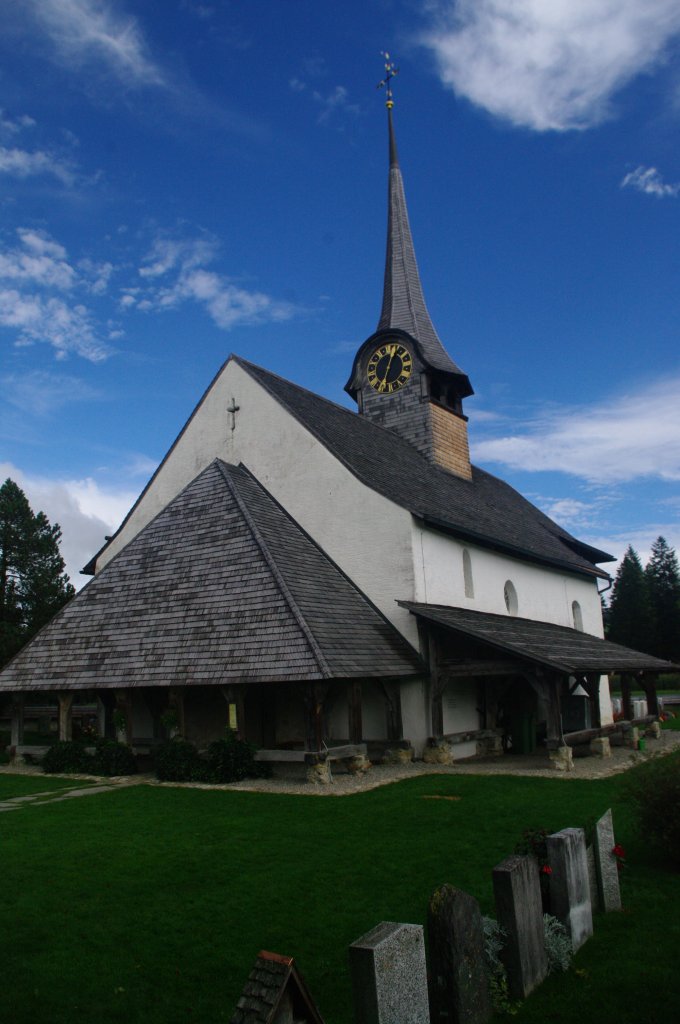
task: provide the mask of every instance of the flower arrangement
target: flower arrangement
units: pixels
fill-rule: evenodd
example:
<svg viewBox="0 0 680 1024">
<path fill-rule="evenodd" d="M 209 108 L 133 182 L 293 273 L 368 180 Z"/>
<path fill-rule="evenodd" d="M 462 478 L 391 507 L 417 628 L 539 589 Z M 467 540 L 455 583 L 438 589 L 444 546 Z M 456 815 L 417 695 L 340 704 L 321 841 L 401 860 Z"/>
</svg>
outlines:
<svg viewBox="0 0 680 1024">
<path fill-rule="evenodd" d="M 626 860 L 626 855 L 624 847 L 620 843 L 616 843 L 612 849 L 612 854 L 616 859 L 617 869 L 620 873 L 625 866 Z"/>
</svg>

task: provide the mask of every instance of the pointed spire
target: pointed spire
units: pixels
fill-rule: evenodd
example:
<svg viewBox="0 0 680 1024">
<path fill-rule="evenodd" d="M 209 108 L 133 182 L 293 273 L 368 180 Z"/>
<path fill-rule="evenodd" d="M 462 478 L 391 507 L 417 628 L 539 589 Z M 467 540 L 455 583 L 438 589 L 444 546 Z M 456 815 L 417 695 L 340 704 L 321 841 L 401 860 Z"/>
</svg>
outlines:
<svg viewBox="0 0 680 1024">
<path fill-rule="evenodd" d="M 461 376 L 467 384 L 466 393 L 471 394 L 472 390 L 466 377 L 447 354 L 437 334 L 426 306 L 419 275 L 407 212 L 403 181 L 399 165 L 392 113 L 391 91 L 387 103 L 389 138 L 389 169 L 387 246 L 382 309 L 377 329 L 399 328 L 409 333 L 419 344 L 424 359 L 434 369 Z"/>
</svg>

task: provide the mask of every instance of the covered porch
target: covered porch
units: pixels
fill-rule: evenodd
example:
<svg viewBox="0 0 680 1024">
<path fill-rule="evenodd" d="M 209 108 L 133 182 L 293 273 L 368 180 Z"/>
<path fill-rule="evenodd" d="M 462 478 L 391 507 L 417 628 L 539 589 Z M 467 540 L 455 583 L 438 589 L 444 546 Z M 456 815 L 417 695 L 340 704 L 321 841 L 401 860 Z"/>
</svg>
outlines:
<svg viewBox="0 0 680 1024">
<path fill-rule="evenodd" d="M 674 669 L 672 664 L 570 628 L 514 617 L 470 611 L 466 609 L 401 602 L 417 618 L 429 664 L 431 735 L 425 757 L 443 761 L 448 750 L 452 757 L 546 754 L 555 767 L 568 770 L 575 752 L 607 755 L 609 744 L 632 744 L 635 726 L 646 726 L 658 718 L 657 675 Z M 615 723 L 611 711 L 608 674 L 620 673 L 624 682 L 624 719 Z M 636 721 L 629 692 L 633 678 L 647 693 L 648 715 Z M 456 700 L 456 695 L 467 695 L 467 701 Z"/>
</svg>

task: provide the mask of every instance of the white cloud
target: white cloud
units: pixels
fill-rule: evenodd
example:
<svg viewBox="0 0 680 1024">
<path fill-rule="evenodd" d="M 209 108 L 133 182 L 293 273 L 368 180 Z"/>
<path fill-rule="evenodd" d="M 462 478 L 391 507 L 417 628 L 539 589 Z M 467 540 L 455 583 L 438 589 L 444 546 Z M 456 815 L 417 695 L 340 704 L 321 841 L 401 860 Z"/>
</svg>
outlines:
<svg viewBox="0 0 680 1024">
<path fill-rule="evenodd" d="M 74 585 L 79 588 L 87 579 L 78 573 L 104 543 L 105 535 L 110 535 L 116 530 L 137 496 L 133 490 L 124 488 L 105 488 L 91 478 L 79 479 L 63 479 L 29 475 L 9 463 L 0 463 L 0 479 L 11 478 L 24 490 L 34 511 L 44 511 L 51 523 L 59 523 L 62 531 L 61 551 L 65 561 L 67 571 Z"/>
<path fill-rule="evenodd" d="M 34 119 L 28 115 L 21 115 L 17 117 L 12 117 L 0 107 L 0 132 L 10 135 L 18 134 L 28 128 L 34 127 L 36 123 Z"/>
<path fill-rule="evenodd" d="M 98 294 L 103 290 L 111 270 L 109 264 L 87 264 L 79 274 L 69 261 L 65 248 L 45 233 L 20 227 L 17 231 L 21 246 L 0 251 L 0 326 L 17 331 L 16 344 L 20 346 L 43 342 L 52 345 L 58 358 L 63 359 L 71 352 L 95 362 L 103 360 L 111 351 L 100 338 L 94 316 L 84 304 L 56 296 L 50 292 L 71 293 L 77 286 Z"/>
<path fill-rule="evenodd" d="M 161 86 L 166 83 L 159 66 L 150 57 L 145 39 L 135 17 L 118 14 L 107 0 L 29 0 L 36 20 L 50 37 L 60 58 L 69 65 L 103 61 L 125 84 Z"/>
<path fill-rule="evenodd" d="M 356 114 L 360 112 L 360 106 L 350 103 L 348 99 L 348 90 L 343 85 L 338 85 L 326 95 L 324 95 L 318 91 L 313 91 L 312 95 L 314 99 L 322 108 L 317 120 L 320 125 L 329 121 L 333 115 L 340 111 L 347 113 Z"/>
<path fill-rule="evenodd" d="M 72 186 L 75 180 L 75 174 L 73 165 L 56 157 L 52 154 L 40 150 L 31 152 L 21 149 L 0 147 L 0 172 L 21 179 L 46 175 L 55 177 L 66 186 Z"/>
<path fill-rule="evenodd" d="M 499 463 L 518 470 L 563 472 L 596 483 L 612 483 L 652 477 L 669 481 L 680 480 L 680 375 L 658 381 L 637 392 L 604 401 L 599 407 L 559 407 L 535 418 L 515 433 L 478 442 L 474 446 L 475 458 L 481 461 Z"/>
<path fill-rule="evenodd" d="M 674 0 L 483 0 L 432 0 L 427 9 L 430 25 L 420 41 L 433 52 L 442 82 L 495 116 L 537 131 L 585 129 L 610 116 L 612 97 L 641 72 L 649 72 L 661 64 L 671 41 L 680 31 L 680 5 Z"/>
<path fill-rule="evenodd" d="M 223 275 L 205 267 L 216 258 L 217 246 L 213 239 L 175 239 L 164 237 L 156 240 L 139 270 L 139 274 L 144 282 L 143 288 L 125 288 L 120 303 L 125 310 L 135 308 L 143 312 L 170 310 L 189 300 L 202 304 L 215 323 L 222 329 L 229 329 L 238 324 L 253 324 L 290 319 L 296 310 L 290 303 L 279 301 L 262 292 L 245 289 Z"/>
<path fill-rule="evenodd" d="M 3 398 L 6 402 L 25 412 L 42 416 L 47 415 L 75 401 L 89 401 L 98 397 L 99 393 L 81 380 L 71 376 L 51 374 L 43 371 L 36 371 L 26 374 L 8 374 L 0 378 Z"/>
<path fill-rule="evenodd" d="M 630 187 L 649 195 L 654 195 L 660 198 L 667 197 L 677 197 L 680 192 L 680 183 L 669 184 L 664 182 L 657 168 L 640 166 L 633 171 L 627 174 L 621 182 L 621 188 Z"/>
</svg>

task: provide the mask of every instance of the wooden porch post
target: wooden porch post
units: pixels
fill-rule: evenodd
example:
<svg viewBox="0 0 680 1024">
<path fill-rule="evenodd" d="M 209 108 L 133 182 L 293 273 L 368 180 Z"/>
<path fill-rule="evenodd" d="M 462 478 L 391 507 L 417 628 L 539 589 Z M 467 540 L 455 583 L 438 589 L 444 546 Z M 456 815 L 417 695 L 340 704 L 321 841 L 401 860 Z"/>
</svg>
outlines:
<svg viewBox="0 0 680 1024">
<path fill-rule="evenodd" d="M 24 744 L 24 693 L 13 694 L 11 700 L 11 732 L 10 745 L 14 747 Z"/>
<path fill-rule="evenodd" d="M 306 749 L 310 751 L 320 751 L 323 741 L 323 714 L 324 700 L 328 692 L 328 687 L 324 688 L 317 684 L 311 683 L 306 686 L 304 691 L 305 715 L 305 734 Z"/>
<path fill-rule="evenodd" d="M 584 687 L 588 694 L 591 710 L 591 723 L 592 727 L 599 728 L 601 724 L 600 693 L 600 673 L 593 673 L 586 676 L 584 680 Z"/>
<path fill-rule="evenodd" d="M 221 687 L 221 692 L 228 706 L 235 705 L 236 721 L 234 726 L 228 718 L 227 727 L 233 729 L 239 739 L 246 740 L 245 725 L 245 702 L 243 692 L 243 686 L 227 686 Z"/>
<path fill-rule="evenodd" d="M 116 723 L 116 737 L 119 742 L 123 742 L 129 745 L 133 745 L 132 709 L 131 705 L 132 701 L 132 695 L 130 689 L 123 689 L 115 691 L 115 699 L 114 722 L 117 718 L 120 724 Z"/>
<path fill-rule="evenodd" d="M 74 692 L 58 692 L 59 714 L 59 741 L 68 741 L 72 740 L 73 733 L 72 728 L 72 709 L 74 698 Z"/>
<path fill-rule="evenodd" d="M 624 721 L 632 721 L 633 715 L 631 697 L 631 680 L 630 675 L 626 673 L 621 673 L 621 680 L 622 708 Z"/>
<path fill-rule="evenodd" d="M 648 714 L 658 716 L 659 712 L 658 698 L 656 684 L 656 676 L 645 677 L 644 675 L 639 678 L 646 695 L 648 707 Z"/>
<path fill-rule="evenodd" d="M 362 711 L 362 689 L 361 682 L 357 680 L 353 680 L 348 684 L 347 691 L 348 717 L 349 743 L 361 743 L 363 738 Z"/>
<path fill-rule="evenodd" d="M 186 738 L 186 721 L 185 712 L 184 689 L 181 687 L 170 687 L 168 695 L 168 703 L 169 707 L 175 710 L 177 715 L 177 732 L 180 737 Z"/>
<path fill-rule="evenodd" d="M 564 745 L 564 736 L 562 728 L 560 693 L 561 677 L 555 674 L 546 674 L 542 680 L 545 687 L 548 706 L 547 725 L 547 745 L 549 749 L 556 749 Z"/>
<path fill-rule="evenodd" d="M 401 713 L 401 697 L 399 684 L 380 681 L 380 686 L 383 692 L 385 703 L 386 717 L 387 737 L 388 741 L 394 742 L 403 738 L 403 727 Z"/>
</svg>

